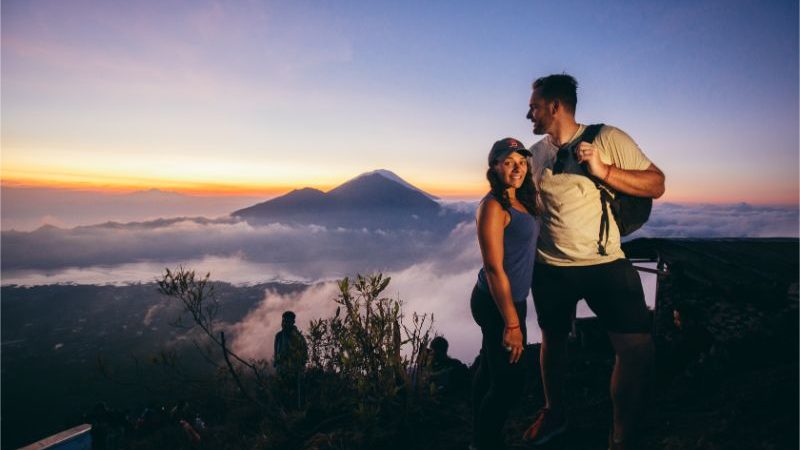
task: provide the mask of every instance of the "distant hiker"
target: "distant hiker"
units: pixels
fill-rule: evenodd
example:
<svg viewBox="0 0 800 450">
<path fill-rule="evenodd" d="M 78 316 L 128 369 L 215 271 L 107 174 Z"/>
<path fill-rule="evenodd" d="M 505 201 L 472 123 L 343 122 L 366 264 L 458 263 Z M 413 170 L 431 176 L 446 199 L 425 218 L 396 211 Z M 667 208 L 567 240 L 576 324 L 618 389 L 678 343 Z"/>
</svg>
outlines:
<svg viewBox="0 0 800 450">
<path fill-rule="evenodd" d="M 616 362 L 611 380 L 611 393 L 614 414 L 610 448 L 619 448 L 633 433 L 642 402 L 647 374 L 652 361 L 653 345 L 650 333 L 651 326 L 639 276 L 621 250 L 619 229 L 614 213 L 609 210 L 603 188 L 612 196 L 620 193 L 647 198 L 659 198 L 664 192 L 664 175 L 643 153 L 634 141 L 624 132 L 612 126 L 590 127 L 599 131 L 592 140 L 583 134 L 589 132 L 587 126 L 576 123 L 577 81 L 566 73 L 539 78 L 533 83 L 527 118 L 533 122 L 533 134 L 546 136 L 532 147 L 534 174 L 542 203 L 542 226 L 532 284 L 533 297 L 542 334 L 541 365 L 546 404 L 524 437 L 535 444 L 542 444 L 567 429 L 563 391 L 566 375 L 567 340 L 578 299 L 584 298 L 606 329 L 616 353 Z"/>
<path fill-rule="evenodd" d="M 531 154 L 520 141 L 507 137 L 494 143 L 489 154 L 487 176 L 491 190 L 482 200 L 477 211 L 477 229 L 483 264 L 470 300 L 471 311 L 474 319 L 481 328 L 482 338 L 480 365 L 473 381 L 473 447 L 479 449 L 497 449 L 505 446 L 501 431 L 513 402 L 521 396 L 524 383 L 524 366 L 520 362 L 527 336 L 526 323 L 526 301 L 533 269 L 539 225 L 537 218 L 536 192 L 527 161 Z"/>
<path fill-rule="evenodd" d="M 308 359 L 307 345 L 305 339 L 295 325 L 295 313 L 291 311 L 285 311 L 282 316 L 281 330 L 275 335 L 274 346 L 274 366 L 279 372 L 284 371 L 294 372 L 300 370 L 306 363 Z"/>
<path fill-rule="evenodd" d="M 465 392 L 466 387 L 469 383 L 469 370 L 466 365 L 457 359 L 451 357 L 447 354 L 449 346 L 448 340 L 441 336 L 437 336 L 431 341 L 430 348 L 431 355 L 430 366 L 430 374 L 429 378 L 431 389 L 435 395 L 448 396 L 460 395 Z"/>
<path fill-rule="evenodd" d="M 287 405 L 295 405 L 299 407 L 301 375 L 308 359 L 308 353 L 306 341 L 302 334 L 295 325 L 295 313 L 291 311 L 285 311 L 282 316 L 281 330 L 276 334 L 274 342 L 274 366 L 279 378 L 287 393 Z"/>
</svg>

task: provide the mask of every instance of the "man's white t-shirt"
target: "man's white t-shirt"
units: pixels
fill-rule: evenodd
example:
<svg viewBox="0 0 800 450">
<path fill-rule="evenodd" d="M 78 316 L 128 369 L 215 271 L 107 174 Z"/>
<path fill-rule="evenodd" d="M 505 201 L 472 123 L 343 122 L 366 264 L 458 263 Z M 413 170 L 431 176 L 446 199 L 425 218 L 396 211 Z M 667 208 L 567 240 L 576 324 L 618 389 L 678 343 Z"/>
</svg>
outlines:
<svg viewBox="0 0 800 450">
<path fill-rule="evenodd" d="M 601 208 L 600 192 L 593 181 L 584 175 L 575 157 L 569 157 L 562 173 L 553 176 L 553 168 L 559 148 L 552 143 L 549 134 L 531 147 L 533 163 L 532 174 L 539 190 L 541 205 L 541 231 L 537 251 L 537 261 L 554 266 L 585 266 L 605 263 L 626 257 L 622 251 L 619 231 L 612 213 L 608 212 L 610 222 L 605 256 L 598 254 L 598 240 L 602 213 Z M 602 162 L 627 170 L 646 170 L 652 164 L 631 137 L 616 127 L 604 125 L 593 143 L 598 150 Z M 581 125 L 567 146 L 576 146 L 586 127 Z"/>
</svg>

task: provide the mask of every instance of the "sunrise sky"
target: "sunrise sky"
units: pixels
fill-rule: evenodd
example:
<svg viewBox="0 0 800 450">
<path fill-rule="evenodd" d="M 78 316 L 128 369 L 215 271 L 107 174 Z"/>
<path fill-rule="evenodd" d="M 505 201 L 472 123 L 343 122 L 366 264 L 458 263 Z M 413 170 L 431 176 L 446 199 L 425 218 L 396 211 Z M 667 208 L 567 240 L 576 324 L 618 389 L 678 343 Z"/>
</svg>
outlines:
<svg viewBox="0 0 800 450">
<path fill-rule="evenodd" d="M 42 186 L 121 191 L 156 188 L 187 193 L 270 196 L 303 185 L 327 189 L 363 172 L 385 167 L 433 194 L 456 197 L 478 196 L 485 190 L 484 169 L 486 152 L 496 139 L 513 135 L 529 145 L 537 141 L 525 116 L 531 83 L 537 76 L 566 71 L 579 80 L 578 121 L 611 123 L 627 131 L 668 177 L 665 200 L 679 202 L 734 202 L 798 204 L 798 4 L 796 0 L 754 1 L 586 2 L 558 1 L 320 2 L 224 1 L 77 1 L 3 0 L 2 7 L 2 177 L 3 186 Z"/>
</svg>

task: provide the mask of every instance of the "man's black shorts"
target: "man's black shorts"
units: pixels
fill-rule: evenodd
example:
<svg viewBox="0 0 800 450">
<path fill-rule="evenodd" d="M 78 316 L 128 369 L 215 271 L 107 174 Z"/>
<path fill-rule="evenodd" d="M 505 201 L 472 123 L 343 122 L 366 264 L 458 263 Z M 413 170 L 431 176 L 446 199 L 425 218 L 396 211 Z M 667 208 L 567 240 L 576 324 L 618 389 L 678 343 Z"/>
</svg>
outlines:
<svg viewBox="0 0 800 450">
<path fill-rule="evenodd" d="M 637 271 L 628 259 L 621 259 L 608 263 L 589 266 L 553 266 L 540 263 L 535 264 L 532 286 L 533 297 L 540 328 L 544 331 L 559 333 L 568 333 L 571 329 L 578 299 L 583 298 L 604 326 L 607 331 L 621 333 L 649 333 L 651 329 L 651 321 L 645 302 L 641 281 Z"/>
</svg>

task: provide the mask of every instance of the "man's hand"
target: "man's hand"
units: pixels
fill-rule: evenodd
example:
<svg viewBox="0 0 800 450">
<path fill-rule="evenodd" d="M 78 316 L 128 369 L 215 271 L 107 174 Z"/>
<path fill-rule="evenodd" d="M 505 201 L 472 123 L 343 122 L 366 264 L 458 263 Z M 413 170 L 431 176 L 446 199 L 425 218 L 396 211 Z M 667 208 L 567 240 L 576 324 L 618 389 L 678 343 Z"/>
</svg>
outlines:
<svg viewBox="0 0 800 450">
<path fill-rule="evenodd" d="M 580 142 L 575 151 L 577 160 L 580 163 L 586 162 L 590 174 L 601 180 L 605 180 L 611 167 L 601 161 L 599 152 L 593 144 L 586 142 Z"/>
<path fill-rule="evenodd" d="M 603 163 L 598 150 L 594 145 L 586 142 L 581 142 L 576 149 L 576 158 L 579 163 L 586 162 L 589 174 L 595 177 L 607 186 L 618 192 L 641 197 L 658 198 L 665 193 L 665 177 L 662 171 L 652 163 L 645 170 L 627 170 Z"/>
</svg>

